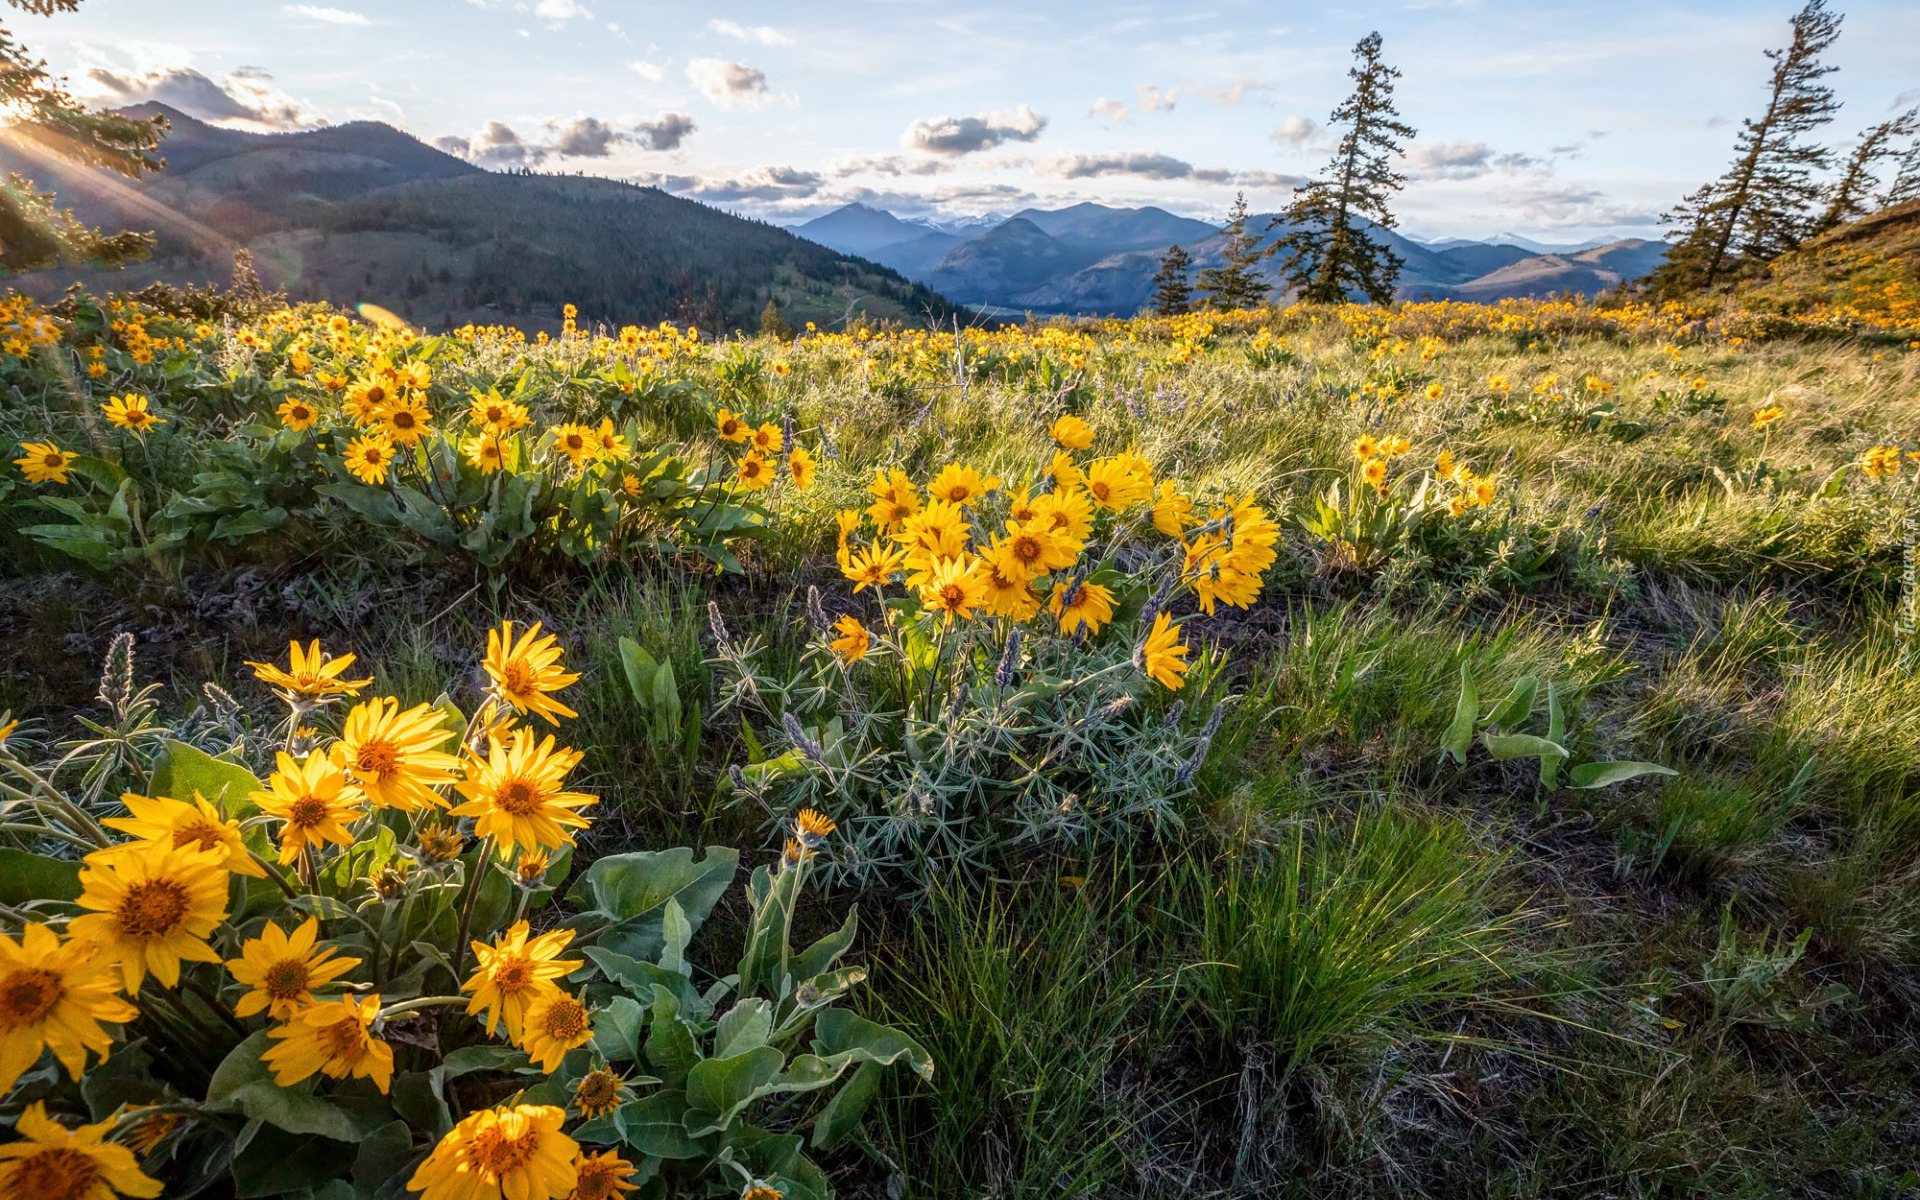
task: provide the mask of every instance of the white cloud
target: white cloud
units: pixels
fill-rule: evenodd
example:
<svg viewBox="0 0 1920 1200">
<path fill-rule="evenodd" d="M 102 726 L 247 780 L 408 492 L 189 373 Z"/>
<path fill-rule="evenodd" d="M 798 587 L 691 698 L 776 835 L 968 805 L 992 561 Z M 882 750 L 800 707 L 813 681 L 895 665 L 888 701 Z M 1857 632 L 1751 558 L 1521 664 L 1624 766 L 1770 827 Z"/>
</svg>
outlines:
<svg viewBox="0 0 1920 1200">
<path fill-rule="evenodd" d="M 660 82 L 664 77 L 664 72 L 662 68 L 654 63 L 642 60 L 636 60 L 628 64 L 628 69 L 646 79 L 652 82 Z"/>
<path fill-rule="evenodd" d="M 1312 119 L 1297 115 L 1290 115 L 1269 136 L 1271 140 L 1283 146 L 1297 149 L 1305 146 L 1320 132 L 1322 127 Z"/>
<path fill-rule="evenodd" d="M 1475 179 L 1495 172 L 1512 173 L 1541 165 L 1536 159 L 1517 153 L 1497 154 L 1485 142 L 1471 141 L 1416 143 L 1405 151 L 1405 158 L 1419 178 L 1457 180 Z"/>
<path fill-rule="evenodd" d="M 634 181 L 673 193 L 708 201 L 727 203 L 742 201 L 777 202 L 809 199 L 818 193 L 825 179 L 820 174 L 788 166 L 763 166 L 750 169 L 732 178 L 644 173 L 631 176 Z"/>
<path fill-rule="evenodd" d="M 708 28 L 717 33 L 743 41 L 771 46 L 792 44 L 794 40 L 792 36 L 770 26 L 747 27 L 730 20 L 715 19 L 708 22 Z"/>
<path fill-rule="evenodd" d="M 1122 151 L 1108 153 L 1063 155 L 1038 164 L 1036 169 L 1042 173 L 1069 180 L 1116 176 L 1162 181 L 1182 180 L 1205 184 L 1234 184 L 1264 189 L 1289 189 L 1307 182 L 1302 177 L 1277 174 L 1261 170 L 1237 171 L 1225 168 L 1197 167 L 1186 161 L 1164 153 L 1148 151 Z"/>
<path fill-rule="evenodd" d="M 499 121 L 488 121 L 469 138 L 447 137 L 436 138 L 433 144 L 440 149 L 490 169 L 511 169 L 536 165 L 548 155 L 545 148 L 526 142 L 514 129 Z"/>
<path fill-rule="evenodd" d="M 1660 223 L 1658 213 L 1617 201 L 1599 190 L 1581 184 L 1554 188 L 1535 188 L 1500 197 L 1499 202 L 1516 210 L 1526 223 L 1536 228 L 1651 227 Z"/>
<path fill-rule="evenodd" d="M 666 151 L 678 149 L 682 144 L 697 128 L 693 118 L 688 114 L 673 112 L 662 112 L 651 121 L 638 122 L 626 135 L 627 139 L 644 149 L 655 151 Z"/>
<path fill-rule="evenodd" d="M 717 58 L 700 58 L 691 61 L 685 69 L 686 76 L 693 85 L 720 108 L 760 108 L 771 99 L 764 72 L 746 65 Z"/>
<path fill-rule="evenodd" d="M 283 7 L 283 11 L 291 15 L 325 23 L 352 26 L 367 26 L 371 24 L 370 18 L 362 14 L 338 8 L 305 4 L 290 4 Z"/>
<path fill-rule="evenodd" d="M 1128 109 L 1123 102 L 1102 97 L 1096 100 L 1089 114 L 1114 123 L 1125 123 L 1128 118 Z"/>
<path fill-rule="evenodd" d="M 1011 112 L 995 112 L 962 117 L 937 117 L 914 122 L 902 135 L 901 144 L 908 148 L 943 157 L 956 157 L 988 149 L 1010 141 L 1033 142 L 1046 127 L 1049 119 L 1023 104 Z"/>
<path fill-rule="evenodd" d="M 1174 90 L 1162 91 L 1158 86 L 1151 84 L 1143 84 L 1136 89 L 1139 100 L 1139 106 L 1142 111 L 1172 111 L 1177 103 L 1177 98 Z"/>
<path fill-rule="evenodd" d="M 533 10 L 533 15 L 553 23 L 558 24 L 577 19 L 592 20 L 593 13 L 574 0 L 539 0 Z"/>
<path fill-rule="evenodd" d="M 610 156 L 621 135 L 615 128 L 605 122 L 590 116 L 583 116 L 560 122 L 548 121 L 546 126 L 553 134 L 551 149 L 554 154 L 564 157 L 593 158 Z"/>
<path fill-rule="evenodd" d="M 538 140 L 527 138 L 505 123 L 493 119 L 470 137 L 445 136 L 434 141 L 438 148 L 493 170 L 537 166 L 552 158 L 610 158 L 619 147 L 631 145 L 647 151 L 677 150 L 697 127 L 692 117 L 684 113 L 663 112 L 650 121 L 639 121 L 625 128 L 589 115 L 550 119 L 542 124 L 547 136 Z"/>
<path fill-rule="evenodd" d="M 925 176 L 950 172 L 954 168 L 952 163 L 938 159 L 913 158 L 897 155 L 851 156 L 833 160 L 827 164 L 827 169 L 836 179 L 862 174 L 873 174 L 891 176 Z"/>
<path fill-rule="evenodd" d="M 1238 107 L 1250 93 L 1268 91 L 1268 86 L 1251 77 L 1243 78 L 1225 86 L 1204 85 L 1180 89 L 1182 94 L 1192 94 L 1205 101 L 1225 107 Z"/>
<path fill-rule="evenodd" d="M 273 76 L 263 68 L 242 66 L 218 82 L 189 65 L 155 66 L 145 70 L 117 70 L 106 67 L 89 68 L 80 87 L 83 92 L 115 107 L 152 101 L 166 104 L 201 120 L 227 127 L 273 132 L 313 127 L 325 123 L 317 113 L 273 86 Z"/>
</svg>

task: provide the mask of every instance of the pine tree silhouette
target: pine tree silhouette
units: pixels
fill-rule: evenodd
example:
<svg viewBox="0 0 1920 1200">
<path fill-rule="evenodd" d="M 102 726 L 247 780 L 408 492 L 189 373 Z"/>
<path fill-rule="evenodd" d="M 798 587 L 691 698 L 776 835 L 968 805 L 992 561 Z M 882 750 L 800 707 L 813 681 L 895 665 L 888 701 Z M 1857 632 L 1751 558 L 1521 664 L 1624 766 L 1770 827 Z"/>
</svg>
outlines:
<svg viewBox="0 0 1920 1200">
<path fill-rule="evenodd" d="M 1255 267 L 1262 255 L 1255 236 L 1246 231 L 1248 213 L 1244 192 L 1238 194 L 1222 231 L 1226 236 L 1223 264 L 1219 267 L 1202 269 L 1198 274 L 1197 289 L 1206 307 L 1219 310 L 1249 309 L 1258 307 L 1266 302 L 1270 287 L 1255 274 Z"/>
<path fill-rule="evenodd" d="M 1381 36 L 1375 31 L 1356 44 L 1350 76 L 1355 82 L 1354 92 L 1331 114 L 1330 127 L 1346 127 L 1324 178 L 1298 188 L 1289 206 L 1272 224 L 1291 230 L 1275 242 L 1268 253 L 1288 253 L 1281 270 L 1289 283 L 1298 288 L 1303 301 L 1338 304 L 1358 293 L 1377 304 L 1390 304 L 1403 261 L 1365 229 L 1363 222 L 1388 230 L 1397 223 L 1388 205 L 1389 195 L 1402 189 L 1406 178 L 1393 170 L 1391 159 L 1401 151 L 1399 139 L 1413 139 L 1418 131 L 1401 120 L 1392 100 L 1393 82 L 1401 73 L 1383 62 Z"/>
<path fill-rule="evenodd" d="M 1188 275 L 1192 262 L 1191 256 L 1176 243 L 1169 248 L 1160 261 L 1159 271 L 1153 278 L 1154 289 L 1152 294 L 1151 311 L 1157 316 L 1172 316 L 1185 314 L 1191 311 L 1193 294 Z"/>
<path fill-rule="evenodd" d="M 1820 57 L 1838 38 L 1842 16 L 1826 10 L 1826 0 L 1810 0 L 1792 19 L 1793 36 L 1787 49 L 1765 51 L 1773 65 L 1768 105 L 1762 117 L 1745 121 L 1736 146 L 1736 157 L 1727 174 L 1695 191 L 1662 218 L 1664 222 L 1685 232 L 1653 278 L 1653 291 L 1667 296 L 1711 288 L 1734 276 L 1748 273 L 1800 243 L 1815 226 L 1812 211 L 1824 190 L 1813 176 L 1832 167 L 1832 151 L 1805 138 L 1830 121 L 1840 105 L 1822 80 L 1838 68 L 1820 63 Z"/>
</svg>

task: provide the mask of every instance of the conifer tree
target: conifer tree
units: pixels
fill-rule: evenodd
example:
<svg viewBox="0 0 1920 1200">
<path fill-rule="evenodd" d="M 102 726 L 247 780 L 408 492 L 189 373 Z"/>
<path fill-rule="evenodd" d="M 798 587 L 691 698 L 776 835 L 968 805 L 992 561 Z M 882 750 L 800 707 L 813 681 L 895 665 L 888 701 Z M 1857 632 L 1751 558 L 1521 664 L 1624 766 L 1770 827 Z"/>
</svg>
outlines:
<svg viewBox="0 0 1920 1200">
<path fill-rule="evenodd" d="M 1246 231 L 1247 205 L 1243 192 L 1238 194 L 1222 231 L 1225 236 L 1222 266 L 1202 269 L 1198 274 L 1197 288 L 1206 307 L 1218 310 L 1249 309 L 1258 307 L 1266 302 L 1270 287 L 1255 274 L 1255 267 L 1262 255 L 1256 236 Z"/>
<path fill-rule="evenodd" d="M 1190 313 L 1192 305 L 1192 288 L 1189 282 L 1189 272 L 1192 262 L 1191 255 L 1176 243 L 1170 247 L 1160 261 L 1159 271 L 1153 278 L 1154 289 L 1152 294 L 1151 311 L 1158 316 L 1175 316 Z"/>
<path fill-rule="evenodd" d="M 1345 128 L 1325 177 L 1298 188 L 1288 208 L 1272 224 L 1290 229 L 1268 252 L 1288 254 L 1281 271 L 1306 302 L 1341 303 L 1357 293 L 1378 304 L 1390 304 L 1403 260 L 1370 235 L 1363 222 L 1388 230 L 1397 223 L 1388 206 L 1389 195 L 1402 189 L 1406 178 L 1392 169 L 1392 159 L 1401 152 L 1400 139 L 1413 139 L 1418 132 L 1400 119 L 1391 94 L 1400 72 L 1382 62 L 1382 37 L 1374 31 L 1356 45 L 1350 74 L 1356 89 L 1331 115 L 1330 127 Z"/>
<path fill-rule="evenodd" d="M 1861 133 L 1859 142 L 1846 161 L 1841 174 L 1827 189 L 1825 210 L 1810 232 L 1817 234 L 1865 215 L 1875 207 L 1879 176 L 1875 166 L 1883 159 L 1897 157 L 1902 153 L 1897 141 L 1920 131 L 1920 107 L 1914 107 Z"/>
<path fill-rule="evenodd" d="M 791 341 L 795 335 L 795 331 L 775 300 L 770 297 L 759 318 L 759 333 L 773 337 L 783 342 Z"/>
<path fill-rule="evenodd" d="M 1709 288 L 1764 263 L 1799 244 L 1814 226 L 1814 210 L 1823 190 L 1814 175 L 1831 167 L 1831 152 L 1807 137 L 1831 120 L 1839 105 L 1823 79 L 1838 68 L 1821 63 L 1820 56 L 1837 40 L 1842 15 L 1827 11 L 1826 0 L 1810 0 L 1792 19 L 1792 40 L 1786 49 L 1765 51 L 1772 67 L 1768 105 L 1761 118 L 1744 121 L 1733 164 L 1722 178 L 1700 188 L 1662 218 L 1683 233 L 1653 280 L 1655 291 L 1670 295 Z"/>
<path fill-rule="evenodd" d="M 1916 139 L 1900 157 L 1900 164 L 1896 171 L 1894 180 L 1880 199 L 1881 206 L 1888 207 L 1913 201 L 1920 200 L 1920 137 Z"/>
<path fill-rule="evenodd" d="M 42 154 L 135 177 L 164 165 L 152 152 L 168 128 L 163 118 L 141 121 L 82 107 L 4 27 L 0 27 L 0 106 L 9 112 L 11 133 L 29 154 Z M 83 225 L 65 209 L 56 209 L 54 195 L 38 191 L 31 180 L 12 172 L 0 184 L 0 274 L 34 270 L 62 261 L 108 266 L 144 259 L 151 250 L 152 238 L 134 233 L 107 234 Z M 80 0 L 8 0 L 15 8 L 37 15 L 76 11 Z"/>
</svg>

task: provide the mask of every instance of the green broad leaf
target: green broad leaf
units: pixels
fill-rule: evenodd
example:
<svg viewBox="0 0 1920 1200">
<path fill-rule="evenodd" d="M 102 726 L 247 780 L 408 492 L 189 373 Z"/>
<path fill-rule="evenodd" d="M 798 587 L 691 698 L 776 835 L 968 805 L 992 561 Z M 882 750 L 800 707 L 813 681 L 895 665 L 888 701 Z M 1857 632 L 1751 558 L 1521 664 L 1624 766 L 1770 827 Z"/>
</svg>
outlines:
<svg viewBox="0 0 1920 1200">
<path fill-rule="evenodd" d="M 1454 715 L 1443 737 L 1442 752 L 1452 757 L 1457 764 L 1464 765 L 1471 743 L 1478 712 L 1478 696 L 1470 674 L 1469 664 L 1463 662 L 1460 669 L 1460 690 Z"/>
<path fill-rule="evenodd" d="M 843 1075 L 848 1067 L 859 1061 L 853 1055 L 841 1055 L 825 1058 L 810 1054 L 802 1054 L 795 1057 L 788 1065 L 768 1086 L 768 1093 L 796 1093 L 816 1090 L 831 1085 Z"/>
<path fill-rule="evenodd" d="M 796 911 L 803 872 L 789 869 L 772 876 L 762 867 L 752 872 L 750 890 L 753 909 L 739 968 L 739 991 L 744 995 L 763 989 L 771 995 L 783 995 L 782 986 L 787 979 L 791 951 L 789 943 L 792 915 Z"/>
<path fill-rule="evenodd" d="M 361 1141 L 352 1169 L 352 1180 L 359 1194 L 366 1197 L 381 1197 L 398 1195 L 404 1191 L 404 1182 L 412 1173 L 408 1169 L 416 1158 L 412 1130 L 405 1120 L 391 1122 L 374 1131 Z"/>
<path fill-rule="evenodd" d="M 929 1053 L 910 1037 L 898 1030 L 872 1022 L 844 1010 L 831 1009 L 819 1014 L 815 1023 L 814 1053 L 827 1057 L 847 1052 L 883 1066 L 904 1060 L 922 1079 L 931 1081 L 935 1065 Z"/>
<path fill-rule="evenodd" d="M 7 847 L 0 847 L 0 902 L 10 906 L 19 906 L 35 900 L 74 901 L 82 892 L 78 877 L 81 864 L 39 855 Z"/>
<path fill-rule="evenodd" d="M 741 999 L 716 1021 L 714 1036 L 714 1058 L 728 1058 L 766 1045 L 772 1033 L 772 1005 L 766 1000 L 755 996 Z"/>
<path fill-rule="evenodd" d="M 663 1159 L 681 1160 L 702 1157 L 708 1151 L 687 1130 L 687 1096 L 682 1090 L 665 1090 L 621 1107 L 610 1115 L 620 1139 L 635 1150 Z"/>
<path fill-rule="evenodd" d="M 653 987 L 660 986 L 676 998 L 678 1011 L 693 1017 L 703 1015 L 697 991 L 687 976 L 675 971 L 669 971 L 653 963 L 638 960 L 595 946 L 585 946 L 582 950 L 608 980 L 622 985 L 636 999 L 652 1003 Z"/>
<path fill-rule="evenodd" d="M 685 1080 L 693 1068 L 703 1060 L 692 1031 L 675 1011 L 663 1016 L 657 1003 L 648 1031 L 645 1047 L 646 1060 L 651 1069 L 664 1080 L 677 1085 Z M 656 989 L 656 997 L 664 990 Z"/>
<path fill-rule="evenodd" d="M 435 1070 L 443 1080 L 452 1079 L 483 1070 L 500 1071 L 515 1071 L 529 1066 L 528 1057 L 523 1051 L 505 1046 L 481 1044 L 460 1048 L 447 1055 Z"/>
<path fill-rule="evenodd" d="M 436 545 L 451 546 L 460 541 L 460 532 L 453 524 L 444 508 L 437 502 L 415 489 L 397 483 L 392 490 L 398 501 L 397 514 L 401 524 L 422 538 Z"/>
<path fill-rule="evenodd" d="M 117 464 L 90 455 L 78 455 L 69 463 L 69 469 L 109 491 L 116 491 L 128 478 L 127 472 Z"/>
<path fill-rule="evenodd" d="M 658 725 L 665 741 L 670 743 L 680 726 L 682 715 L 682 710 L 676 678 L 671 661 L 662 661 L 654 674 L 652 682 L 651 709 L 659 719 Z"/>
<path fill-rule="evenodd" d="M 293 1134 L 272 1128 L 262 1128 L 234 1158 L 231 1169 L 234 1196 L 241 1200 L 281 1196 L 313 1189 L 312 1195 L 332 1200 L 344 1190 L 346 1196 L 352 1197 L 354 1189 L 341 1178 L 355 1162 L 357 1136 L 351 1140 L 331 1139 L 323 1136 Z"/>
<path fill-rule="evenodd" d="M 1563 745 L 1566 727 L 1565 717 L 1555 686 L 1550 680 L 1547 685 L 1548 715 L 1547 741 Z M 1565 760 L 1564 756 L 1547 754 L 1540 757 L 1540 780 L 1542 787 L 1550 790 L 1557 787 L 1559 772 Z"/>
<path fill-rule="evenodd" d="M 81 1094 L 94 1121 L 105 1121 L 123 1105 L 138 1107 L 178 1100 L 179 1096 L 166 1084 L 152 1075 L 154 1059 L 147 1050 L 145 1040 L 137 1038 L 122 1046 L 115 1047 L 108 1058 L 86 1071 L 80 1083 Z"/>
<path fill-rule="evenodd" d="M 1565 748 L 1558 744 L 1545 738 L 1526 734 L 1495 734 L 1491 732 L 1483 732 L 1482 741 L 1492 757 L 1500 762 L 1518 758 L 1550 755 L 1564 759 L 1567 755 Z"/>
<path fill-rule="evenodd" d="M 763 1046 L 734 1056 L 704 1060 L 689 1070 L 686 1086 L 687 1108 L 684 1119 L 689 1136 L 698 1137 L 724 1129 L 776 1076 L 785 1062 L 785 1055 L 775 1047 Z"/>
<path fill-rule="evenodd" d="M 659 665 L 647 651 L 631 638 L 623 637 L 617 642 L 624 672 L 632 695 L 644 708 L 650 708 L 654 685 L 654 677 Z"/>
<path fill-rule="evenodd" d="M 685 959 L 685 952 L 693 934 L 692 927 L 676 899 L 669 897 L 665 903 L 662 918 L 662 934 L 663 946 L 658 962 L 663 970 L 685 975 L 690 971 Z"/>
<path fill-rule="evenodd" d="M 1648 775 L 1677 776 L 1678 772 L 1665 766 L 1637 761 L 1609 761 L 1582 764 L 1569 770 L 1569 783 L 1573 788 L 1590 789 L 1605 787 Z"/>
<path fill-rule="evenodd" d="M 584 872 L 567 895 L 570 902 L 583 913 L 572 922 L 574 928 L 602 924 L 610 919 L 620 923 L 595 939 L 599 945 L 630 958 L 648 960 L 657 958 L 664 946 L 664 910 L 667 899 L 675 899 L 692 929 L 697 932 L 729 885 L 739 862 L 737 849 L 709 846 L 704 857 L 696 861 L 691 849 L 682 847 L 658 852 L 643 851 L 599 858 Z"/>
<path fill-rule="evenodd" d="M 832 968 L 833 964 L 850 948 L 857 934 L 857 910 L 849 909 L 846 919 L 840 929 L 823 937 L 793 958 L 790 969 L 796 982 L 804 982 Z"/>
<path fill-rule="evenodd" d="M 452 1128 L 453 1120 L 450 1108 L 445 1099 L 437 1071 L 403 1071 L 395 1074 L 390 1085 L 389 1100 L 392 1108 L 411 1126 L 434 1138 L 442 1137 Z"/>
<path fill-rule="evenodd" d="M 356 1142 L 367 1130 L 361 1129 L 347 1112 L 332 1103 L 305 1090 L 305 1084 L 287 1089 L 277 1084 L 261 1056 L 271 1045 L 267 1031 L 259 1030 L 235 1047 L 220 1064 L 210 1081 L 205 1106 L 214 1111 L 238 1113 L 291 1134 L 315 1135 L 343 1142 Z"/>
<path fill-rule="evenodd" d="M 609 1062 L 631 1062 L 639 1059 L 641 1039 L 646 1025 L 644 1009 L 632 997 L 615 995 L 606 1006 L 595 1013 L 593 1020 L 593 1045 Z"/>
<path fill-rule="evenodd" d="M 741 1161 L 756 1177 L 781 1181 L 774 1186 L 782 1188 L 783 1197 L 800 1195 L 784 1185 L 792 1175 L 803 1171 L 809 1166 L 802 1154 L 804 1142 L 798 1134 L 772 1132 L 755 1126 L 742 1124 L 731 1128 L 722 1140 L 723 1150 Z"/>
<path fill-rule="evenodd" d="M 1512 689 L 1488 717 L 1486 724 L 1505 729 L 1511 729 L 1524 723 L 1530 715 L 1535 704 L 1540 681 L 1538 677 L 1529 675 L 1517 680 Z"/>
<path fill-rule="evenodd" d="M 251 792 L 263 790 L 264 784 L 242 765 L 215 758 L 184 742 L 170 740 L 165 743 L 149 783 L 153 795 L 189 802 L 197 795 L 222 808 L 229 818 L 243 819 L 257 812 L 259 807 L 249 798 Z"/>
<path fill-rule="evenodd" d="M 830 1148 L 858 1127 L 866 1109 L 877 1092 L 881 1077 L 881 1067 L 876 1062 L 868 1061 L 862 1063 L 851 1079 L 824 1106 L 814 1121 L 811 1143 L 816 1149 Z"/>
<path fill-rule="evenodd" d="M 402 525 L 397 503 L 389 493 L 382 489 L 354 481 L 319 485 L 315 490 L 319 494 L 338 501 L 354 512 L 377 525 L 392 528 Z"/>
<path fill-rule="evenodd" d="M 1816 492 L 1816 496 L 1821 499 L 1833 499 L 1842 494 L 1845 488 L 1851 464 L 1842 464 L 1831 473 Z"/>
</svg>

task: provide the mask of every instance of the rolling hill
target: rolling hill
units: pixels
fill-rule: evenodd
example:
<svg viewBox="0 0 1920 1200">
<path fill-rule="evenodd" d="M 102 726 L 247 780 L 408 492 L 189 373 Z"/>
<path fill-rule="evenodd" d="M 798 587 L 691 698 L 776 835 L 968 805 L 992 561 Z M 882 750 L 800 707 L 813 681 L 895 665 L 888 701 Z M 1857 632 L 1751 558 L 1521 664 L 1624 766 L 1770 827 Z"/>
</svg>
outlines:
<svg viewBox="0 0 1920 1200">
<path fill-rule="evenodd" d="M 25 291 L 48 298 L 77 280 L 99 289 L 226 279 L 235 250 L 249 248 L 262 281 L 298 300 L 377 303 L 421 324 L 446 328 L 472 321 L 513 323 L 529 330 L 558 328 L 562 303 L 576 303 L 584 320 L 621 324 L 679 320 L 713 331 L 755 327 L 768 297 L 776 298 L 792 322 L 837 323 L 852 311 L 915 322 L 953 312 L 947 300 L 891 270 L 754 221 L 652 189 L 600 178 L 486 172 L 379 122 L 357 122 L 300 133 L 265 135 L 221 129 L 162 106 L 142 106 L 135 115 L 165 115 L 173 130 L 161 148 L 168 167 L 138 182 L 61 161 L 16 136 L 0 137 L 0 169 L 24 173 L 93 225 L 155 232 L 155 258 L 121 272 L 49 270 L 16 281 Z"/>
<path fill-rule="evenodd" d="M 1220 264 L 1225 240 L 1215 226 L 1152 207 L 1128 209 L 1084 203 L 1057 210 L 1025 209 L 997 223 L 969 229 L 932 228 L 865 205 L 849 205 L 796 227 L 794 231 L 827 246 L 883 263 L 957 301 L 996 313 L 1131 315 L 1148 303 L 1160 255 L 1178 242 L 1194 256 L 1196 269 Z M 1546 296 L 1569 291 L 1590 294 L 1649 272 L 1664 257 L 1665 244 L 1633 239 L 1598 246 L 1550 247 L 1507 235 L 1485 243 L 1453 239 L 1426 245 L 1387 231 L 1376 231 L 1405 264 L 1398 293 L 1404 298 L 1481 300 Z M 1247 223 L 1265 246 L 1285 231 L 1269 228 L 1275 214 L 1255 214 Z M 1259 268 L 1278 296 L 1284 295 L 1278 260 L 1269 258 Z"/>
</svg>

